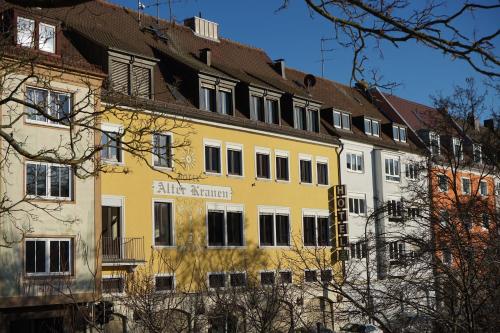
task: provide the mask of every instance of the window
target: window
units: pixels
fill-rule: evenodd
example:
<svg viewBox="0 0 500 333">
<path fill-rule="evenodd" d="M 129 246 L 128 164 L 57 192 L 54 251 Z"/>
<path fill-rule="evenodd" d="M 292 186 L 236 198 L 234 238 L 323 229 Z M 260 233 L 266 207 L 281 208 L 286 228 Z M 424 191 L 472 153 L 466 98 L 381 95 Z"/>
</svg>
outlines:
<svg viewBox="0 0 500 333">
<path fill-rule="evenodd" d="M 361 153 L 357 153 L 350 152 L 346 153 L 346 158 L 347 168 L 349 171 L 358 172 L 363 172 L 363 154 Z"/>
<path fill-rule="evenodd" d="M 361 197 L 349 197 L 349 213 L 353 215 L 365 215 L 366 213 L 366 202 L 364 197 L 360 198 Z"/>
<path fill-rule="evenodd" d="M 260 275 L 261 284 L 264 285 L 273 285 L 275 282 L 275 273 L 273 272 L 261 272 Z"/>
<path fill-rule="evenodd" d="M 262 151 L 260 150 L 256 152 L 256 160 L 257 178 L 269 179 L 271 178 L 270 169 L 270 153 L 267 151 Z"/>
<path fill-rule="evenodd" d="M 465 194 L 470 195 L 471 193 L 471 182 L 469 178 L 462 178 L 462 193 Z"/>
<path fill-rule="evenodd" d="M 172 168 L 172 152 L 171 154 L 172 142 L 171 135 L 167 134 L 153 134 L 153 165 L 157 167 L 163 167 Z"/>
<path fill-rule="evenodd" d="M 333 117 L 334 127 L 341 129 L 347 130 L 351 130 L 350 117 L 351 117 L 349 113 L 342 112 L 338 111 L 333 111 Z"/>
<path fill-rule="evenodd" d="M 389 259 L 392 261 L 398 261 L 404 259 L 405 251 L 405 246 L 404 242 L 400 241 L 393 241 L 388 244 L 389 246 Z"/>
<path fill-rule="evenodd" d="M 121 163 L 122 161 L 121 137 L 121 134 L 117 132 L 105 131 L 103 129 L 102 134 L 101 141 L 102 149 L 101 154 L 101 158 L 106 161 L 113 162 Z"/>
<path fill-rule="evenodd" d="M 385 158 L 385 168 L 386 180 L 399 182 L 400 180 L 400 162 L 398 158 Z"/>
<path fill-rule="evenodd" d="M 277 124 L 277 126 L 280 122 L 280 119 L 279 104 L 278 100 L 271 99 L 267 99 L 266 101 L 267 105 L 267 109 L 266 120 L 267 123 Z"/>
<path fill-rule="evenodd" d="M 277 98 L 265 98 L 262 96 L 251 95 L 251 119 L 252 119 L 271 124 L 279 124 L 280 122 L 279 102 Z"/>
<path fill-rule="evenodd" d="M 454 157 L 458 159 L 458 160 L 462 160 L 463 158 L 463 151 L 462 142 L 459 138 L 455 138 L 455 136 L 452 140 L 453 150 Z"/>
<path fill-rule="evenodd" d="M 300 179 L 301 183 L 312 183 L 312 161 L 309 159 L 300 159 Z"/>
<path fill-rule="evenodd" d="M 231 273 L 229 274 L 230 282 L 230 286 L 233 287 L 241 287 L 246 286 L 247 283 L 246 278 L 246 274 L 244 273 Z"/>
<path fill-rule="evenodd" d="M 217 289 L 220 288 L 224 288 L 226 283 L 226 277 L 224 273 L 209 273 L 208 276 L 209 288 Z"/>
<path fill-rule="evenodd" d="M 418 207 L 408 207 L 408 218 L 415 218 L 420 216 L 420 211 Z"/>
<path fill-rule="evenodd" d="M 103 293 L 107 294 L 116 293 L 122 293 L 124 290 L 124 282 L 122 278 L 115 278 L 103 277 L 102 280 L 102 287 Z"/>
<path fill-rule="evenodd" d="M 251 99 L 252 101 L 251 105 L 252 109 L 253 119 L 263 122 L 267 121 L 266 120 L 265 108 L 264 103 L 264 98 L 260 96 L 252 96 Z"/>
<path fill-rule="evenodd" d="M 429 132 L 429 143 L 430 149 L 432 156 L 436 156 L 440 155 L 440 137 L 437 133 L 431 132 Z"/>
<path fill-rule="evenodd" d="M 317 110 L 308 109 L 307 112 L 307 129 L 308 131 L 317 132 L 315 133 L 319 132 L 319 111 Z"/>
<path fill-rule="evenodd" d="M 53 274 L 58 275 L 67 275 L 71 274 L 72 268 L 72 258 L 71 239 L 27 238 L 25 241 L 25 270 L 27 275 L 49 275 Z"/>
<path fill-rule="evenodd" d="M 401 200 L 397 200 L 391 199 L 392 200 L 388 200 L 387 207 L 389 221 L 400 221 L 403 215 L 403 203 Z"/>
<path fill-rule="evenodd" d="M 158 291 L 170 291 L 174 290 L 174 276 L 169 275 L 171 276 L 155 276 L 155 290 Z"/>
<path fill-rule="evenodd" d="M 327 185 L 329 184 L 328 177 L 328 163 L 325 161 L 317 161 L 317 183 L 320 185 Z"/>
<path fill-rule="evenodd" d="M 42 163 L 26 162 L 26 195 L 31 196 L 38 197 L 46 199 L 69 200 L 72 198 L 72 174 L 69 166 Z"/>
<path fill-rule="evenodd" d="M 294 108 L 295 114 L 295 128 L 303 130 L 307 130 L 307 122 L 306 109 L 303 107 L 296 107 Z"/>
<path fill-rule="evenodd" d="M 55 53 L 55 26 L 46 24 L 44 23 L 40 23 L 39 26 L 39 42 L 38 46 L 39 50 L 51 53 Z"/>
<path fill-rule="evenodd" d="M 21 46 L 33 48 L 34 46 L 35 21 L 33 20 L 21 17 L 17 17 L 17 44 Z"/>
<path fill-rule="evenodd" d="M 367 242 L 365 241 L 360 241 L 353 243 L 350 245 L 351 253 L 351 259 L 359 259 L 366 258 L 367 254 Z"/>
<path fill-rule="evenodd" d="M 488 213 L 482 213 L 482 227 L 486 229 L 489 229 L 490 224 L 490 220 L 489 215 Z"/>
<path fill-rule="evenodd" d="M 263 246 L 290 246 L 290 230 L 289 213 L 281 210 L 270 210 L 266 209 L 259 212 L 259 223 L 260 245 Z"/>
<path fill-rule="evenodd" d="M 239 146 L 228 145 L 227 150 L 227 168 L 228 175 L 237 176 L 242 176 L 243 174 L 243 159 L 242 148 L 243 147 Z"/>
<path fill-rule="evenodd" d="M 321 274 L 320 272 L 321 277 L 321 281 L 324 282 L 330 282 L 332 279 L 333 278 L 332 271 L 331 269 L 327 269 L 325 270 L 321 270 Z"/>
<path fill-rule="evenodd" d="M 110 70 L 111 88 L 115 91 L 123 94 L 135 96 L 143 98 L 151 98 L 153 73 L 152 69 L 155 63 L 135 56 L 114 53 L 110 55 Z"/>
<path fill-rule="evenodd" d="M 232 115 L 233 113 L 233 103 L 232 94 L 230 90 L 219 90 L 218 93 L 219 93 L 220 109 L 220 113 L 226 115 Z"/>
<path fill-rule="evenodd" d="M 71 111 L 71 95 L 67 93 L 64 93 L 28 87 L 26 89 L 26 102 L 42 109 L 53 118 L 59 119 L 59 121 L 54 121 L 50 120 L 43 115 L 35 108 L 27 107 L 27 117 L 28 121 L 33 122 L 66 125 L 68 124 Z"/>
<path fill-rule="evenodd" d="M 418 177 L 420 166 L 417 164 L 406 164 L 406 178 L 411 180 L 415 180 L 419 178 Z"/>
<path fill-rule="evenodd" d="M 283 284 L 291 284 L 292 282 L 292 272 L 290 271 L 280 271 L 279 274 L 280 278 L 280 282 Z"/>
<path fill-rule="evenodd" d="M 288 153 L 276 152 L 276 179 L 279 180 L 284 181 L 288 181 L 290 180 L 289 175 L 289 166 Z"/>
<path fill-rule="evenodd" d="M 154 202 L 154 210 L 153 214 L 154 224 L 154 246 L 174 246 L 173 231 L 173 221 L 172 202 Z"/>
<path fill-rule="evenodd" d="M 473 144 L 473 158 L 474 162 L 479 164 L 482 163 L 482 146 L 478 144 Z"/>
<path fill-rule="evenodd" d="M 487 196 L 488 194 L 488 186 L 486 181 L 480 181 L 479 186 L 479 191 L 482 196 Z"/>
<path fill-rule="evenodd" d="M 219 144 L 205 143 L 205 172 L 210 173 L 220 174 L 221 172 L 221 159 L 220 146 Z"/>
<path fill-rule="evenodd" d="M 378 137 L 380 136 L 380 122 L 376 120 L 370 119 L 365 118 L 364 123 L 365 130 L 365 134 Z"/>
<path fill-rule="evenodd" d="M 295 106 L 294 111 L 294 127 L 298 129 L 314 132 L 319 132 L 319 110 L 315 109 L 308 108 L 300 106 Z"/>
<path fill-rule="evenodd" d="M 208 206 L 207 220 L 208 246 L 243 246 L 243 211 L 242 207 L 230 206 L 224 207 L 221 205 Z"/>
<path fill-rule="evenodd" d="M 396 141 L 402 142 L 406 142 L 407 140 L 407 134 L 406 127 L 405 127 L 398 125 L 393 125 L 393 139 Z"/>
<path fill-rule="evenodd" d="M 304 272 L 304 276 L 305 282 L 316 282 L 317 280 L 317 272 L 314 270 L 305 270 Z"/>
<path fill-rule="evenodd" d="M 305 213 L 303 217 L 303 229 L 304 237 L 303 241 L 305 246 L 329 246 L 331 242 L 330 239 L 330 224 L 329 219 L 327 214 L 323 215 L 318 215 L 309 213 Z"/>
<path fill-rule="evenodd" d="M 211 87 L 206 86 L 202 86 L 201 88 L 200 101 L 200 109 L 203 110 L 212 112 L 216 112 L 216 100 L 215 89 Z"/>
<path fill-rule="evenodd" d="M 448 177 L 445 175 L 438 175 L 438 187 L 441 192 L 447 192 L 448 190 Z"/>
</svg>

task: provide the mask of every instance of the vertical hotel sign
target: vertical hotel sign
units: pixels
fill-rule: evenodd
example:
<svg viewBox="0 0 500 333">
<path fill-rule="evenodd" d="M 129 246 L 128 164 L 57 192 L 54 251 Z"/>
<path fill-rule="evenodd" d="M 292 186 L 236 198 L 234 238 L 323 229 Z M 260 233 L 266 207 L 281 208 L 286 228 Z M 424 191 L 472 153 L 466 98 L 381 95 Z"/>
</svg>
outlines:
<svg viewBox="0 0 500 333">
<path fill-rule="evenodd" d="M 329 189 L 329 200 L 330 214 L 336 217 L 337 222 L 336 227 L 336 232 L 332 232 L 333 238 L 332 243 L 334 247 L 332 250 L 332 261 L 343 261 L 348 260 L 348 251 L 347 249 L 349 245 L 347 221 L 347 209 L 346 186 L 344 185 L 336 185 Z"/>
</svg>

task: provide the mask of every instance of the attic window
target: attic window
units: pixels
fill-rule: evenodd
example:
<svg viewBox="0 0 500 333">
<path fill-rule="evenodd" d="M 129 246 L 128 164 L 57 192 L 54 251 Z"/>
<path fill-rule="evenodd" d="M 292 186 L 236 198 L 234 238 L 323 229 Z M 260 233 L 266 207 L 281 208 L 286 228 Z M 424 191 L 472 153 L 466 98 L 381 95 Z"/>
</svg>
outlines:
<svg viewBox="0 0 500 333">
<path fill-rule="evenodd" d="M 271 124 L 280 125 L 280 100 L 281 94 L 274 92 L 265 91 L 261 89 L 254 87 L 249 87 L 250 101 L 250 119 Z"/>
<path fill-rule="evenodd" d="M 109 67 L 109 71 L 111 83 L 111 87 L 113 91 L 132 96 L 151 99 L 152 90 L 152 68 L 155 63 L 144 60 L 140 60 L 132 56 L 128 56 L 119 54 L 119 55 L 110 57 Z"/>
<path fill-rule="evenodd" d="M 350 119 L 351 117 L 349 113 L 337 111 L 333 111 L 333 124 L 335 128 L 343 129 L 346 130 L 350 130 L 351 128 L 351 123 Z"/>
<path fill-rule="evenodd" d="M 17 44 L 24 47 L 33 48 L 37 47 L 41 51 L 51 53 L 55 53 L 55 33 L 56 27 L 47 23 L 37 22 L 35 20 L 22 17 L 18 17 L 17 21 L 16 40 Z M 38 42 L 36 45 L 35 43 L 38 37 Z M 38 32 L 36 28 L 38 25 Z"/>
<path fill-rule="evenodd" d="M 406 127 L 398 125 L 393 125 L 393 137 L 394 141 L 405 142 L 407 142 L 407 134 Z"/>
<path fill-rule="evenodd" d="M 379 121 L 367 118 L 365 118 L 364 121 L 364 126 L 365 134 L 372 136 L 379 137 L 380 135 L 380 123 Z"/>
<path fill-rule="evenodd" d="M 298 105 L 294 107 L 294 128 L 300 129 L 312 132 L 319 132 L 319 109 L 313 108 Z"/>
<path fill-rule="evenodd" d="M 227 115 L 234 115 L 234 88 L 235 84 L 230 82 L 222 81 L 221 80 L 203 75 L 200 79 L 199 94 L 199 108 L 202 110 Z"/>
</svg>

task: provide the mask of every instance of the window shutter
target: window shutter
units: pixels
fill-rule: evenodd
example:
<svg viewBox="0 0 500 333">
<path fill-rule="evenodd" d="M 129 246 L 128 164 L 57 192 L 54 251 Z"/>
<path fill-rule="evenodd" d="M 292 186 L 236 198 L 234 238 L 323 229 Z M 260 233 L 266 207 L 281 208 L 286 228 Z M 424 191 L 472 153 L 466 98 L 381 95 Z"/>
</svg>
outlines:
<svg viewBox="0 0 500 333">
<path fill-rule="evenodd" d="M 129 66 L 127 63 L 114 60 L 111 60 L 111 77 L 112 87 L 114 91 L 126 94 L 129 94 Z"/>
<path fill-rule="evenodd" d="M 133 75 L 134 81 L 133 92 L 136 96 L 146 98 L 150 98 L 151 92 L 151 69 L 137 66 L 133 66 Z"/>
</svg>

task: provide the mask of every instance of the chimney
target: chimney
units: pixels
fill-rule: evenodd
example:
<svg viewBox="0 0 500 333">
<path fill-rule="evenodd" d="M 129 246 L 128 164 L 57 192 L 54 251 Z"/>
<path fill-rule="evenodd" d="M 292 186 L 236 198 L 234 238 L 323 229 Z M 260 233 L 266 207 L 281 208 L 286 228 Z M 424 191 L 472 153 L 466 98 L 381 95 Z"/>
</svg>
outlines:
<svg viewBox="0 0 500 333">
<path fill-rule="evenodd" d="M 489 129 L 493 131 L 494 129 L 495 131 L 495 119 L 491 118 L 492 119 L 488 119 L 484 120 L 484 126 Z"/>
<path fill-rule="evenodd" d="M 284 59 L 278 59 L 274 61 L 274 66 L 276 71 L 280 74 L 283 79 L 286 79 L 286 75 L 285 70 L 286 70 L 285 63 Z"/>
<path fill-rule="evenodd" d="M 200 50 L 200 57 L 201 61 L 205 63 L 207 66 L 211 66 L 211 49 L 209 48 L 205 48 Z"/>
<path fill-rule="evenodd" d="M 218 24 L 214 22 L 195 16 L 196 17 L 189 18 L 184 21 L 184 25 L 192 29 L 195 34 L 200 37 L 211 40 L 215 41 L 219 41 L 218 36 Z"/>
<path fill-rule="evenodd" d="M 473 115 L 475 114 L 471 113 L 467 116 L 467 121 L 471 127 L 472 125 L 476 131 L 478 131 L 480 127 L 480 122 L 478 118 Z"/>
</svg>

